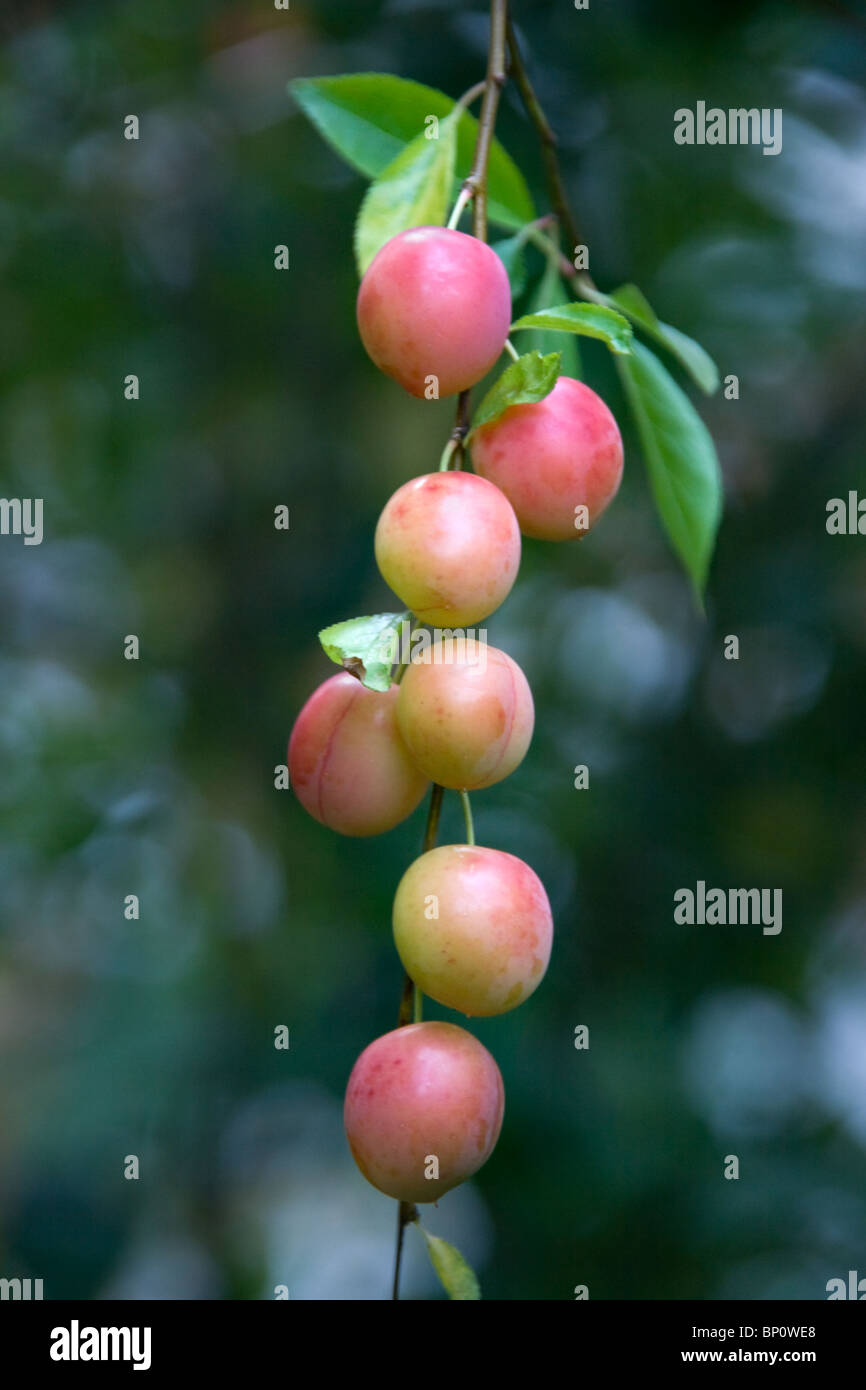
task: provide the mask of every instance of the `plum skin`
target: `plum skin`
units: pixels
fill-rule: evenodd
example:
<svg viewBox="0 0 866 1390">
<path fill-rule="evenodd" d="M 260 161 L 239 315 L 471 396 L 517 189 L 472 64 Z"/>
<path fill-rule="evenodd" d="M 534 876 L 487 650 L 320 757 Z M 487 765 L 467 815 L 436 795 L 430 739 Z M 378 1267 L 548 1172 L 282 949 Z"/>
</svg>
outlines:
<svg viewBox="0 0 866 1390">
<path fill-rule="evenodd" d="M 507 654 L 492 646 L 486 648 L 486 665 L 481 663 L 476 639 L 465 639 L 465 652 L 448 659 L 447 644 L 433 642 L 428 654 L 431 660 L 411 662 L 403 675 L 397 702 L 397 723 L 414 762 L 435 782 L 452 789 L 475 790 L 493 785 L 510 774 L 522 761 L 530 742 L 534 725 L 534 709 L 530 687 L 521 669 Z"/>
<path fill-rule="evenodd" d="M 348 672 L 339 672 L 321 684 L 304 705 L 293 727 L 288 750 L 289 781 L 299 801 L 310 815 L 331 829 L 349 836 L 367 836 L 382 833 L 405 819 L 420 803 L 430 782 L 411 758 L 396 724 L 397 685 L 382 693 L 370 690 Z"/>
<path fill-rule="evenodd" d="M 476 623 L 497 609 L 511 590 L 519 568 L 521 551 L 520 530 L 512 507 L 500 489 L 476 475 L 458 470 L 428 474 L 408 481 L 390 498 L 381 515 L 375 533 L 375 554 L 380 571 L 391 588 L 420 621 L 434 626 L 463 627 Z"/>
<path fill-rule="evenodd" d="M 551 953 L 553 929 L 552 914 L 544 887 L 529 865 L 507 852 L 463 844 L 441 846 L 423 854 L 410 865 L 397 888 L 393 911 L 393 929 L 396 948 L 407 973 L 423 993 L 440 1003 L 470 1016 L 487 1017 L 504 1013 L 519 1005 L 535 990 L 545 973 Z M 432 895 L 436 895 L 436 916 L 427 916 Z"/>
<path fill-rule="evenodd" d="M 555 541 L 582 538 L 597 521 L 618 491 L 623 471 L 623 442 L 614 416 L 601 398 L 585 384 L 567 377 L 559 377 L 552 391 L 539 402 L 510 406 L 501 416 L 480 428 L 473 437 L 471 448 L 474 470 L 500 488 L 512 504 L 524 536 Z M 588 524 L 582 528 L 575 527 L 575 509 L 579 505 L 588 509 Z"/>
<path fill-rule="evenodd" d="M 511 320 L 511 297 L 507 273 L 499 258 L 484 241 L 450 228 L 427 226 L 409 229 L 390 239 L 378 252 L 363 276 L 357 299 L 357 324 L 363 344 L 374 364 L 414 396 L 424 398 L 431 375 L 437 379 L 439 397 L 449 396 L 473 386 L 489 371 L 503 350 Z"/>
<path fill-rule="evenodd" d="M 486 1048 L 466 1030 L 446 1022 L 424 1022 L 399 1028 L 376 1039 L 359 1056 L 350 1076 L 345 1097 L 344 1122 L 350 1150 L 364 1178 L 388 1196 L 410 1203 L 433 1202 L 478 1171 L 491 1154 L 501 1130 L 504 1110 L 504 1089 L 498 1066 Z M 430 1156 L 437 1157 L 439 1178 L 427 1178 L 424 1173 Z"/>
</svg>

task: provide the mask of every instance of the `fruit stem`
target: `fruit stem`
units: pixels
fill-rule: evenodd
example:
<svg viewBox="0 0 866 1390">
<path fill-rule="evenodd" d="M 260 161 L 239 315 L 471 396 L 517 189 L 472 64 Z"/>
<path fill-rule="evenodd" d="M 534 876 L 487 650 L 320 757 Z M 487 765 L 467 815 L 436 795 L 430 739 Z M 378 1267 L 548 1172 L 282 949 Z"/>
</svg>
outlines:
<svg viewBox="0 0 866 1390">
<path fill-rule="evenodd" d="M 462 789 L 459 794 L 461 799 L 463 809 L 466 831 L 466 838 L 467 844 L 474 846 L 476 842 L 475 837 L 473 817 L 468 792 Z"/>
<path fill-rule="evenodd" d="M 459 98 L 455 104 L 455 109 L 464 110 L 483 94 L 486 88 L 486 81 L 482 80 L 471 87 Z"/>
<path fill-rule="evenodd" d="M 460 442 L 452 433 L 441 455 L 439 466 L 439 471 L 447 471 L 451 465 L 451 458 L 458 446 Z"/>
<path fill-rule="evenodd" d="M 473 195 L 471 190 L 464 184 L 455 203 L 451 214 L 447 223 L 447 229 L 452 230 L 456 228 L 462 214 Z"/>
<path fill-rule="evenodd" d="M 511 339 L 506 339 L 504 346 L 506 351 L 511 357 L 515 361 L 519 360 L 519 354 L 510 340 Z"/>
</svg>

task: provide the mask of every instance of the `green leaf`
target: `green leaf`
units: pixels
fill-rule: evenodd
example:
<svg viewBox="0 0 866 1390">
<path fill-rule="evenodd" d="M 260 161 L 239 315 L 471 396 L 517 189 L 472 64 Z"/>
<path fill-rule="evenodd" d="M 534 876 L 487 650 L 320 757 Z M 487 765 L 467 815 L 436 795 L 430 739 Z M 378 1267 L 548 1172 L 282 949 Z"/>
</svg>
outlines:
<svg viewBox="0 0 866 1390">
<path fill-rule="evenodd" d="M 397 158 L 404 146 L 425 132 L 425 117 L 445 118 L 454 108 L 454 100 L 438 90 L 388 74 L 363 73 L 344 76 L 297 79 L 288 88 L 303 111 L 331 146 L 351 165 L 369 178 L 376 178 Z M 497 224 L 516 229 L 537 218 L 535 209 L 522 173 L 498 141 L 492 141 L 488 170 L 488 217 Z M 461 183 L 471 170 L 478 126 L 475 118 L 465 111 L 458 121 L 455 176 L 450 199 L 455 200 Z"/>
<path fill-rule="evenodd" d="M 712 437 L 689 399 L 650 349 L 635 341 L 630 358 L 616 361 L 641 440 L 658 512 L 672 544 L 692 580 L 700 599 L 703 593 L 722 510 L 722 490 L 720 469 Z"/>
<path fill-rule="evenodd" d="M 482 426 L 497 418 L 512 405 L 534 403 L 544 398 L 553 389 L 560 371 L 561 354 L 557 352 L 543 356 L 539 351 L 533 351 L 511 362 L 483 398 L 474 415 L 470 435 Z"/>
<path fill-rule="evenodd" d="M 390 238 L 411 227 L 443 224 L 448 218 L 456 148 L 456 118 L 452 115 L 440 122 L 438 139 L 429 139 L 423 132 L 407 145 L 396 158 L 370 186 L 363 200 L 355 226 L 355 252 L 359 275 L 363 275 L 375 255 Z"/>
<path fill-rule="evenodd" d="M 476 1275 L 463 1256 L 454 1246 L 442 1239 L 429 1233 L 416 1220 L 415 1225 L 423 1237 L 433 1266 L 450 1299 L 462 1301 L 476 1301 L 481 1299 L 480 1286 Z"/>
<path fill-rule="evenodd" d="M 491 248 L 501 259 L 508 275 L 512 299 L 517 299 L 526 287 L 527 274 L 524 256 L 525 238 L 520 232 L 511 237 L 491 243 Z"/>
<path fill-rule="evenodd" d="M 631 349 L 632 329 L 627 320 L 620 314 L 609 308 L 592 304 L 567 303 L 562 305 L 525 315 L 511 325 L 511 332 L 535 328 L 574 333 L 601 339 L 615 354 L 628 354 Z"/>
<path fill-rule="evenodd" d="M 542 353 L 561 351 L 560 375 L 581 379 L 582 374 L 580 354 L 576 335 L 570 334 L 563 340 L 560 335 L 550 330 L 534 329 L 529 333 L 528 346 Z M 527 309 L 528 315 L 543 312 L 547 306 L 560 300 L 563 294 L 568 294 L 568 288 L 564 283 L 554 256 L 549 256 L 546 261 L 544 272 Z"/>
<path fill-rule="evenodd" d="M 398 613 L 386 613 L 353 618 L 327 627 L 319 632 L 319 641 L 330 659 L 359 677 L 364 685 L 376 691 L 387 691 L 391 684 L 391 668 L 395 658 L 397 635 L 402 623 L 412 617 L 408 610 Z"/>
<path fill-rule="evenodd" d="M 636 285 L 626 284 L 604 297 L 607 303 L 619 309 L 629 318 L 674 354 L 701 390 L 710 396 L 719 386 L 719 374 L 716 364 L 706 351 L 694 340 L 674 327 L 659 320 L 651 306 Z"/>
</svg>

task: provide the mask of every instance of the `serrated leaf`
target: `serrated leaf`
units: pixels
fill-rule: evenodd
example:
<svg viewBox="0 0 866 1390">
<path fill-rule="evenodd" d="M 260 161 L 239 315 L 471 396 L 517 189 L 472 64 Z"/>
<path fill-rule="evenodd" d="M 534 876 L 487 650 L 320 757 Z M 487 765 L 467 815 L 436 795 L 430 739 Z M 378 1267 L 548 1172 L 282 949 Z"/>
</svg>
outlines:
<svg viewBox="0 0 866 1390">
<path fill-rule="evenodd" d="M 581 379 L 582 374 L 581 361 L 576 334 L 569 334 L 565 337 L 550 330 L 536 329 L 529 332 L 526 346 L 544 353 L 560 350 L 561 356 L 560 375 Z M 563 282 L 555 257 L 551 255 L 547 258 L 543 274 L 527 308 L 528 315 L 544 311 L 545 307 L 560 300 L 563 294 L 568 294 L 568 288 Z"/>
<path fill-rule="evenodd" d="M 511 332 L 534 328 L 573 333 L 600 339 L 616 354 L 627 354 L 631 351 L 632 330 L 628 320 L 619 313 L 609 308 L 593 304 L 567 303 L 523 316 L 511 325 Z"/>
<path fill-rule="evenodd" d="M 327 627 L 318 633 L 323 648 L 330 659 L 359 677 L 364 685 L 371 689 L 382 692 L 390 688 L 397 634 L 402 623 L 412 617 L 408 610 L 400 613 L 384 613 L 353 618 Z"/>
<path fill-rule="evenodd" d="M 657 509 L 672 544 L 690 576 L 700 599 L 703 594 L 722 509 L 721 474 L 713 440 L 689 399 L 655 355 L 642 344 L 634 342 L 631 356 L 617 362 L 644 452 Z"/>
<path fill-rule="evenodd" d="M 491 248 L 501 259 L 508 275 L 512 299 L 518 298 L 525 288 L 527 280 L 527 274 L 525 262 L 525 237 L 519 233 L 511 237 L 491 243 Z"/>
<path fill-rule="evenodd" d="M 429 139 L 423 133 L 405 147 L 397 157 L 370 186 L 364 198 L 356 221 L 354 238 L 356 262 L 361 277 L 380 248 L 394 236 L 412 227 L 443 224 L 447 220 L 452 186 L 456 146 L 456 116 L 450 116 L 439 123 L 438 139 Z"/>
<path fill-rule="evenodd" d="M 426 1231 L 419 1223 L 414 1222 L 423 1237 L 432 1263 L 437 1275 L 451 1300 L 466 1301 L 476 1301 L 481 1299 L 480 1286 L 476 1275 L 463 1256 L 454 1246 L 442 1239 Z"/>
<path fill-rule="evenodd" d="M 619 309 L 657 341 L 671 351 L 702 391 L 709 395 L 714 393 L 719 384 L 719 373 L 716 364 L 707 352 L 693 339 L 671 325 L 660 321 L 651 306 L 637 286 L 627 283 L 605 297 L 607 302 Z"/>
<path fill-rule="evenodd" d="M 425 118 L 432 115 L 441 120 L 453 110 L 455 103 L 447 94 L 422 84 L 388 74 L 366 73 L 294 80 L 288 88 L 302 110 L 336 152 L 368 178 L 376 178 L 393 162 L 407 144 L 425 131 Z M 488 216 L 493 223 L 517 229 L 538 216 L 521 171 L 496 139 L 491 145 L 488 169 Z M 464 111 L 458 121 L 455 177 L 449 199 L 455 201 L 460 185 L 471 170 L 478 127 L 475 117 Z"/>
<path fill-rule="evenodd" d="M 560 373 L 561 354 L 557 352 L 543 356 L 539 351 L 532 351 L 511 362 L 483 398 L 474 415 L 470 435 L 499 416 L 512 405 L 535 403 L 550 393 Z"/>
</svg>

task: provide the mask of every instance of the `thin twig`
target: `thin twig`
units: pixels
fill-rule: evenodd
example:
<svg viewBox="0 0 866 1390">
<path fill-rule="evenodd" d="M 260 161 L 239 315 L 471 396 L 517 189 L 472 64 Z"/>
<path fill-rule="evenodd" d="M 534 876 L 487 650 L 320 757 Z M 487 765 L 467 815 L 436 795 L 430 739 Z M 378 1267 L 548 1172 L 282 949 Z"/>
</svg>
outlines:
<svg viewBox="0 0 866 1390">
<path fill-rule="evenodd" d="M 530 120 L 536 130 L 540 143 L 548 188 L 556 219 L 568 238 L 572 256 L 578 246 L 587 245 L 568 201 L 557 152 L 557 138 L 544 112 L 527 72 L 513 24 L 509 20 L 507 26 L 507 38 L 510 61 L 509 72 L 517 87 Z M 552 248 L 548 238 L 543 239 L 559 258 L 561 272 L 583 296 L 590 299 L 597 290 L 588 271 L 578 271 L 570 258 L 561 255 L 559 248 Z M 531 231 L 527 236 L 538 244 L 540 239 L 537 232 Z"/>
<path fill-rule="evenodd" d="M 469 432 L 469 414 L 470 390 L 465 390 L 458 397 L 455 424 L 449 439 L 456 445 L 450 457 L 450 467 L 456 470 L 462 469 L 465 450 L 465 442 Z"/>
<path fill-rule="evenodd" d="M 440 784 L 433 784 L 431 797 L 423 844 L 423 852 L 427 852 L 435 846 L 437 836 L 444 790 Z"/>
<path fill-rule="evenodd" d="M 406 1226 L 418 1220 L 418 1210 L 413 1204 L 400 1201 L 398 1205 L 398 1224 L 392 1292 L 392 1300 L 399 1300 L 399 1284 L 404 1235 Z"/>
<path fill-rule="evenodd" d="M 414 984 L 410 976 L 405 974 L 402 988 L 400 1005 L 398 1016 L 397 1027 L 404 1027 L 412 1021 Z"/>
<path fill-rule="evenodd" d="M 568 203 L 556 153 L 557 138 L 546 117 L 530 80 L 520 49 L 513 23 L 509 20 L 507 27 L 507 38 L 510 57 L 510 73 L 519 91 L 528 115 L 538 133 L 553 210 L 572 247 L 585 244 Z"/>
<path fill-rule="evenodd" d="M 392 1292 L 392 1300 L 399 1300 L 399 1280 L 405 1227 L 419 1216 L 413 1204 L 400 1202 L 399 1206 Z M 404 976 L 397 1028 L 411 1024 L 420 1010 L 420 994 L 407 972 Z M 437 839 L 444 789 L 440 784 L 434 784 L 431 795 L 423 843 L 424 852 L 434 847 Z"/>
<path fill-rule="evenodd" d="M 506 81 L 505 63 L 507 18 L 507 0 L 492 0 L 490 12 L 490 34 L 485 92 L 479 119 L 479 127 L 472 167 L 462 187 L 471 193 L 473 201 L 473 235 L 486 241 L 487 225 L 487 169 L 501 89 Z"/>
</svg>

